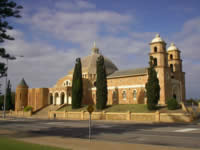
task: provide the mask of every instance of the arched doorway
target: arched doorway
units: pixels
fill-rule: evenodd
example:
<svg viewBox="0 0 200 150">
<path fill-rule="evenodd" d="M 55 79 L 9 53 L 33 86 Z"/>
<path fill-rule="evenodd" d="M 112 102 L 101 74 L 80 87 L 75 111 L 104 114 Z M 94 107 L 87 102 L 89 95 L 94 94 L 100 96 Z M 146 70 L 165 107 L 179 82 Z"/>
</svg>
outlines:
<svg viewBox="0 0 200 150">
<path fill-rule="evenodd" d="M 63 91 L 61 94 L 61 104 L 64 104 L 65 98 L 65 93 Z"/>
<path fill-rule="evenodd" d="M 174 86 L 173 89 L 172 93 L 173 91 L 172 96 L 172 97 L 177 100 L 178 103 L 182 102 L 181 101 L 180 93 L 180 89 L 179 86 Z"/>
<path fill-rule="evenodd" d="M 51 92 L 50 95 L 50 104 L 53 104 L 53 96 Z"/>
<path fill-rule="evenodd" d="M 57 93 L 55 93 L 55 99 L 54 97 L 55 101 L 54 104 L 59 104 L 59 94 Z"/>
</svg>

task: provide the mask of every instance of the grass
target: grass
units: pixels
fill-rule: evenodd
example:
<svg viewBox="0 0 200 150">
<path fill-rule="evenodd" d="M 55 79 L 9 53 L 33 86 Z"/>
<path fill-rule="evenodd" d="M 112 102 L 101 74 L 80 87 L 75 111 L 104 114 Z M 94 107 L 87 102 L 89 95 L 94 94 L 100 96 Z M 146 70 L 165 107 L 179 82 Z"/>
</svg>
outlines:
<svg viewBox="0 0 200 150">
<path fill-rule="evenodd" d="M 17 141 L 17 140 L 6 137 L 0 137 L 0 149 L 3 150 L 66 150 L 68 149 L 64 149 L 55 147 L 46 146 L 37 144 L 33 144 L 20 141 Z"/>
<path fill-rule="evenodd" d="M 89 106 L 85 105 L 78 109 L 72 109 L 71 105 L 70 105 L 63 107 L 57 111 L 66 111 L 64 110 L 74 112 L 87 111 L 87 107 Z"/>
<path fill-rule="evenodd" d="M 114 105 L 109 107 L 105 109 L 105 111 L 110 112 L 126 112 L 128 111 L 138 113 L 146 113 L 151 112 L 153 111 L 149 111 L 147 108 L 147 105 L 143 104 L 117 104 L 119 105 Z"/>
<path fill-rule="evenodd" d="M 135 113 L 149 113 L 154 112 L 157 110 L 151 110 L 153 111 L 148 110 L 147 105 L 145 104 L 117 104 L 115 105 L 108 105 L 107 108 L 104 109 L 104 111 L 109 112 L 125 112 L 129 111 Z M 65 111 L 65 110 L 67 111 L 74 112 L 87 111 L 87 107 L 89 106 L 85 105 L 78 109 L 72 109 L 70 105 L 68 106 L 66 106 L 58 110 L 59 111 Z M 180 108 L 181 109 L 172 110 L 168 110 L 167 107 L 165 107 L 161 106 L 163 107 L 158 107 L 157 111 L 158 110 L 161 112 L 166 113 L 172 112 L 171 113 L 175 112 L 173 113 L 180 113 L 184 111 Z M 95 104 L 94 106 L 94 112 L 99 112 L 99 110 L 96 110 Z"/>
<path fill-rule="evenodd" d="M 150 111 L 148 110 L 146 105 L 144 104 L 116 104 L 118 105 L 114 105 L 110 106 L 112 105 L 107 106 L 106 110 L 105 108 L 104 111 L 109 112 L 125 112 L 129 111 L 138 113 L 141 112 L 141 113 L 144 112 L 144 113 L 147 112 L 152 112 L 154 111 Z M 59 111 L 70 111 L 74 112 L 87 111 L 87 105 L 84 106 L 79 109 L 72 109 L 71 106 L 66 106 L 60 109 Z M 95 106 L 94 105 L 94 111 L 97 112 L 100 110 L 96 110 Z"/>
</svg>

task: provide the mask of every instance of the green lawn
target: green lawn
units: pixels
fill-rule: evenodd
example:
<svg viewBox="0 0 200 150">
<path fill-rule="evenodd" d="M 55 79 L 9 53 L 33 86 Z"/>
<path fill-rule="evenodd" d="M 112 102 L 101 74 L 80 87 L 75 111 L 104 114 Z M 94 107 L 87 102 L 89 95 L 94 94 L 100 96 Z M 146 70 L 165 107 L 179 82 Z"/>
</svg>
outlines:
<svg viewBox="0 0 200 150">
<path fill-rule="evenodd" d="M 114 105 L 109 107 L 109 105 L 107 109 L 105 109 L 105 111 L 110 112 L 126 112 L 128 111 L 138 113 L 144 113 L 151 112 L 153 111 L 149 111 L 147 108 L 147 105 L 143 104 L 117 104 L 119 105 Z"/>
<path fill-rule="evenodd" d="M 107 106 L 107 108 L 103 110 L 107 112 L 125 112 L 129 111 L 135 113 L 133 112 L 138 113 L 143 113 L 154 112 L 157 110 L 151 111 L 150 112 L 147 108 L 147 105 L 143 104 L 117 104 L 115 105 L 111 105 Z M 71 106 L 66 106 L 58 110 L 59 111 L 70 111 L 74 112 L 87 111 L 87 107 L 89 106 L 86 105 L 81 108 L 79 109 L 72 109 Z M 184 111 L 181 108 L 176 110 L 169 110 L 165 107 L 159 107 L 158 109 L 159 111 L 164 113 L 171 112 L 180 113 Z M 97 111 L 94 104 L 94 111 L 98 112 L 98 109 Z"/>
<path fill-rule="evenodd" d="M 33 144 L 20 141 L 15 140 L 10 138 L 4 137 L 0 137 L 0 149 L 3 150 L 66 150 L 68 149 L 64 149 L 55 147 L 45 146 L 37 144 Z"/>
<path fill-rule="evenodd" d="M 119 104 L 117 105 L 107 106 L 106 110 L 105 108 L 104 111 L 109 112 L 125 112 L 129 111 L 134 112 L 140 113 L 139 112 L 143 113 L 141 112 L 153 112 L 148 110 L 146 105 L 144 104 Z M 62 108 L 58 111 L 74 111 L 78 112 L 83 111 L 87 111 L 87 106 L 83 106 L 82 108 L 78 109 L 72 109 L 71 106 L 66 106 Z M 97 110 L 96 109 L 94 105 L 94 107 L 95 111 L 99 111 Z"/>
</svg>

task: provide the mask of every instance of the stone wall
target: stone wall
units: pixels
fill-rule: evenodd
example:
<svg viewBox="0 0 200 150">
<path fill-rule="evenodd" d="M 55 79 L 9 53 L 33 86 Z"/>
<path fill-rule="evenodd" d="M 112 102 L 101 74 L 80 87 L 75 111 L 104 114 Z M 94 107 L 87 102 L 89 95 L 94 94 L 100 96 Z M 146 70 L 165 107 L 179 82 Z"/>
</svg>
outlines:
<svg viewBox="0 0 200 150">
<path fill-rule="evenodd" d="M 35 111 L 42 108 L 47 105 L 48 105 L 48 98 L 49 92 L 48 88 L 31 88 L 33 89 L 28 89 L 28 103 L 27 105 L 32 107 L 33 109 L 33 111 Z"/>
<path fill-rule="evenodd" d="M 30 111 L 26 112 L 22 111 L 13 111 L 11 110 L 7 115 L 7 116 L 18 117 L 31 117 L 32 116 L 32 112 Z"/>
<path fill-rule="evenodd" d="M 193 121 L 193 117 L 192 114 L 184 113 L 161 113 L 158 111 L 154 113 L 133 113 L 129 112 L 121 113 L 107 112 L 101 111 L 103 112 L 96 112 L 92 113 L 92 120 L 128 120 L 138 122 L 165 122 L 169 123 L 178 122 L 189 122 Z M 89 118 L 89 113 L 84 111 L 78 112 L 67 112 L 50 111 L 48 114 L 49 119 L 58 119 L 77 120 L 88 120 Z"/>
</svg>

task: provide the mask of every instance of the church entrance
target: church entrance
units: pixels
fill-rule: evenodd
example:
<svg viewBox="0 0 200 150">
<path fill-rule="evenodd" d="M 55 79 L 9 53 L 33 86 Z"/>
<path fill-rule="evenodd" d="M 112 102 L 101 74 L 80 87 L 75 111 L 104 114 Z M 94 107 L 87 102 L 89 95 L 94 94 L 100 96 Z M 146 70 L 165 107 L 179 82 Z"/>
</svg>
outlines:
<svg viewBox="0 0 200 150">
<path fill-rule="evenodd" d="M 61 94 L 61 104 L 64 104 L 65 97 L 65 93 L 63 91 Z"/>
<path fill-rule="evenodd" d="M 178 103 L 182 102 L 181 101 L 180 89 L 179 86 L 174 86 L 173 89 L 173 93 L 172 97 L 177 100 Z"/>
<path fill-rule="evenodd" d="M 54 95 L 50 94 L 50 104 L 53 104 L 53 96 Z"/>
</svg>

